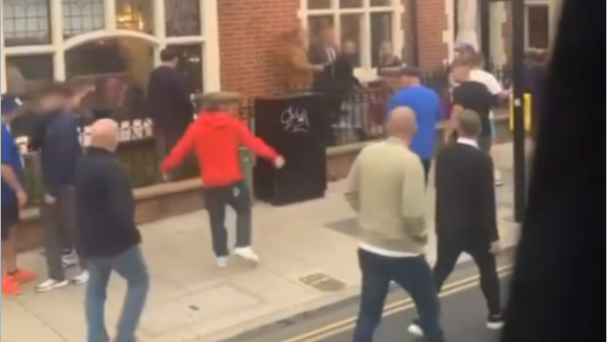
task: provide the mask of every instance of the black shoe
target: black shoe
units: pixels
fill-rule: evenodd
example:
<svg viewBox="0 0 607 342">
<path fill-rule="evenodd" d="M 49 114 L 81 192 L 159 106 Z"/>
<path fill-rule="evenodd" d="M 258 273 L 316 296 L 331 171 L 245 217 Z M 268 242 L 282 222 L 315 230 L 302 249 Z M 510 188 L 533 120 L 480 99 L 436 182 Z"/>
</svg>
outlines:
<svg viewBox="0 0 607 342">
<path fill-rule="evenodd" d="M 487 328 L 491 330 L 499 330 L 503 328 L 505 322 L 504 321 L 504 316 L 503 314 L 499 314 L 497 315 L 489 315 L 487 319 Z"/>
</svg>

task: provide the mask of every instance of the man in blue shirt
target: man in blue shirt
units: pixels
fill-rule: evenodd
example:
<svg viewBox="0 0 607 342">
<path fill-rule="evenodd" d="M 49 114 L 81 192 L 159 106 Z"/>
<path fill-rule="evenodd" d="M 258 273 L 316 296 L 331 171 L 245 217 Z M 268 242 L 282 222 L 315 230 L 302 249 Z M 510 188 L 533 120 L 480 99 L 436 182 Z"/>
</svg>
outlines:
<svg viewBox="0 0 607 342">
<path fill-rule="evenodd" d="M 1 156 L 2 160 L 1 171 L 1 229 L 2 237 L 1 246 L 2 268 L 1 289 L 2 295 L 18 295 L 21 291 L 20 283 L 33 280 L 34 275 L 29 272 L 17 269 L 16 256 L 12 231 L 19 223 L 20 211 L 26 204 L 27 196 L 23 186 L 23 169 L 21 157 L 18 148 L 8 127 L 8 123 L 20 105 L 18 98 L 8 95 L 2 95 L 1 104 L 2 121 L 1 126 Z"/>
<path fill-rule="evenodd" d="M 392 112 L 395 107 L 410 107 L 415 113 L 418 126 L 417 134 L 413 138 L 411 145 L 411 150 L 420 157 L 425 170 L 427 183 L 431 165 L 431 161 L 434 153 L 436 137 L 436 124 L 442 117 L 442 110 L 440 98 L 435 91 L 421 84 L 421 78 L 422 74 L 419 69 L 411 67 L 405 67 L 393 71 L 388 77 L 392 77 L 397 89 L 389 101 L 388 106 L 388 113 Z"/>
</svg>

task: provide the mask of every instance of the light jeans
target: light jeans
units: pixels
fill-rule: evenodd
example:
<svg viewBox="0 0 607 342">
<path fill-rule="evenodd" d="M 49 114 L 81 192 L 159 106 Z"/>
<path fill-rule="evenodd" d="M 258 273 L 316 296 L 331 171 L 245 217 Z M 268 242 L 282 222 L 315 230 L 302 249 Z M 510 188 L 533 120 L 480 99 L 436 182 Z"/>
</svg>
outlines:
<svg viewBox="0 0 607 342">
<path fill-rule="evenodd" d="M 111 342 L 105 324 L 105 304 L 107 297 L 107 289 L 111 274 L 114 271 L 127 281 L 127 292 L 123 307 L 121 316 L 118 322 L 117 333 L 114 342 L 136 342 L 135 332 L 138 326 L 147 298 L 150 282 L 148 272 L 139 245 L 113 257 L 91 258 L 87 260 L 87 265 L 90 275 L 90 279 L 87 285 L 85 297 L 85 303 L 86 319 L 88 327 L 87 342 Z"/>
</svg>

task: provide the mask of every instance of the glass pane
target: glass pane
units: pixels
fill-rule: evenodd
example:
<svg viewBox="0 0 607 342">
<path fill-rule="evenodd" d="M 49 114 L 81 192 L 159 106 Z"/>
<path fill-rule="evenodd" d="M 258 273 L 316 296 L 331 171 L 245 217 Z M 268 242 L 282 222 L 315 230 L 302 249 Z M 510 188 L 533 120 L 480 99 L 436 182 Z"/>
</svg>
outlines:
<svg viewBox="0 0 607 342">
<path fill-rule="evenodd" d="M 527 7 L 527 15 L 528 47 L 538 49 L 547 49 L 549 45 L 549 10 L 548 5 L 535 5 Z"/>
<path fill-rule="evenodd" d="M 200 0 L 165 0 L 166 24 L 166 34 L 170 37 L 193 36 L 197 36 L 201 34 L 201 17 Z"/>
<path fill-rule="evenodd" d="M 132 38 L 113 38 L 91 42 L 77 47 L 65 53 L 66 69 L 66 74 L 68 78 L 78 77 L 83 78 L 90 78 L 96 89 L 85 101 L 85 105 L 112 109 L 112 117 L 120 121 L 144 118 L 144 90 L 148 80 L 148 75 L 154 66 L 153 59 L 153 48 L 146 42 Z"/>
<path fill-rule="evenodd" d="M 116 0 L 116 13 L 117 27 L 121 29 L 131 30 L 149 33 L 149 34 L 153 34 L 153 29 L 154 25 L 153 20 L 153 1 L 147 0 Z"/>
<path fill-rule="evenodd" d="M 308 18 L 309 38 L 310 43 L 318 42 L 321 34 L 326 28 L 330 28 L 334 27 L 334 20 L 333 15 L 326 15 L 322 16 L 312 16 Z"/>
<path fill-rule="evenodd" d="M 179 62 L 177 68 L 183 73 L 187 80 L 190 92 L 196 94 L 203 93 L 204 89 L 203 84 L 203 46 L 200 44 L 193 44 L 191 45 L 182 45 L 170 46 L 170 48 L 176 51 L 180 54 Z"/>
<path fill-rule="evenodd" d="M 41 82 L 50 81 L 54 79 L 53 70 L 53 57 L 50 55 L 37 55 L 33 56 L 11 56 L 6 58 L 7 88 L 8 93 L 21 94 L 26 94 L 32 87 Z"/>
<path fill-rule="evenodd" d="M 341 39 L 342 48 L 345 50 L 349 50 L 353 51 L 354 58 L 354 62 L 355 66 L 361 66 L 361 53 L 362 31 L 362 20 L 363 16 L 358 14 L 348 14 L 346 15 L 342 15 L 340 19 L 341 23 L 341 30 L 340 28 L 341 35 L 340 39 Z"/>
<path fill-rule="evenodd" d="M 308 0 L 308 9 L 312 10 L 319 9 L 328 9 L 332 8 L 332 0 Z"/>
<path fill-rule="evenodd" d="M 392 13 L 373 13 L 371 16 L 371 40 L 372 62 L 372 67 L 387 66 L 398 56 L 399 52 L 393 50 L 392 41 Z"/>
<path fill-rule="evenodd" d="M 41 45 L 50 43 L 51 37 L 49 8 L 49 4 L 48 0 L 2 0 L 2 11 L 5 46 Z"/>
<path fill-rule="evenodd" d="M 339 0 L 339 7 L 342 9 L 361 8 L 363 7 L 363 0 Z"/>
<path fill-rule="evenodd" d="M 370 5 L 374 7 L 387 7 L 392 6 L 392 0 L 370 0 Z"/>
<path fill-rule="evenodd" d="M 81 34 L 101 29 L 104 27 L 104 0 L 62 0 L 63 20 L 64 31 L 63 34 L 65 38 L 72 37 Z"/>
</svg>

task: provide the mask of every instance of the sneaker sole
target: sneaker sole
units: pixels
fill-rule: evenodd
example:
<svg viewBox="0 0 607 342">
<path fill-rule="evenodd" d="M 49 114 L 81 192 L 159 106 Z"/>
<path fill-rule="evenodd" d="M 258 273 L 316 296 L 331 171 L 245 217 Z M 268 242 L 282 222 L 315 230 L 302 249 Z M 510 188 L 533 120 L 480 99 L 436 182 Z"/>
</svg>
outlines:
<svg viewBox="0 0 607 342">
<path fill-rule="evenodd" d="M 416 337 L 423 337 L 423 332 L 420 327 L 416 326 L 410 326 L 408 329 L 408 333 Z"/>
<path fill-rule="evenodd" d="M 502 322 L 498 323 L 487 323 L 486 326 L 489 330 L 500 330 L 504 327 L 504 323 Z"/>
<path fill-rule="evenodd" d="M 34 290 L 38 293 L 44 293 L 67 287 L 68 286 L 70 285 L 70 282 L 64 282 L 66 283 L 62 283 L 49 288 L 37 288 Z"/>
</svg>

